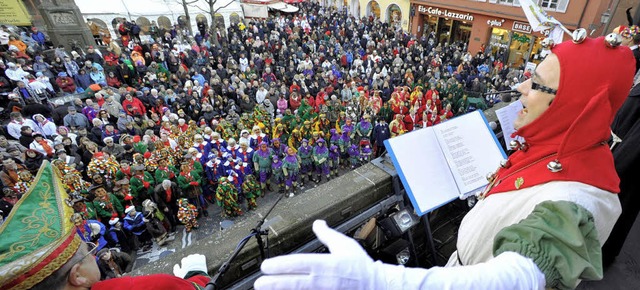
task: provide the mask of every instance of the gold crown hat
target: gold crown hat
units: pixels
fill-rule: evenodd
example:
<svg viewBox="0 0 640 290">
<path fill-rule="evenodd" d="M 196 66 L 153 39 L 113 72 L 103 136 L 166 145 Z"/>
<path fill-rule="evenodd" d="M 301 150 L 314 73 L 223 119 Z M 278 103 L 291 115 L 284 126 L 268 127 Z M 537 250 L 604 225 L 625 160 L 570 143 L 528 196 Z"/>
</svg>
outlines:
<svg viewBox="0 0 640 290">
<path fill-rule="evenodd" d="M 73 213 L 72 208 L 64 201 L 70 197 L 63 188 L 59 173 L 48 161 L 44 161 L 31 187 L 23 197 L 18 201 L 5 221 L 0 227 L 0 290 L 9 289 L 27 289 L 31 288 L 49 276 L 68 262 L 78 249 L 82 242 L 69 218 Z"/>
</svg>

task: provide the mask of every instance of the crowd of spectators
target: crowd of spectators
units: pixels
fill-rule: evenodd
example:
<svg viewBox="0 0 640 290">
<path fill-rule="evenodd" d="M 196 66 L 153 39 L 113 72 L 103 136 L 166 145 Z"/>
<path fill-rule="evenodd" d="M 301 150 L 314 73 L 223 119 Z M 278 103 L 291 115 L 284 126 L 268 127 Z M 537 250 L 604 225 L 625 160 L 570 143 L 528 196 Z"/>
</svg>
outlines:
<svg viewBox="0 0 640 290">
<path fill-rule="evenodd" d="M 486 92 L 509 90 L 527 76 L 521 70 L 512 69 L 490 54 L 468 52 L 465 43 L 437 43 L 435 33 L 429 31 L 419 39 L 372 17 L 357 19 L 345 12 L 308 3 L 301 4 L 298 14 L 271 15 L 265 20 L 256 19 L 211 32 L 204 26 L 193 36 L 178 28 L 155 32 L 151 42 L 130 31 L 136 24 L 120 23 L 117 38 L 102 38 L 104 46 L 66 51 L 64 47 L 46 48 L 46 37 L 34 28 L 31 35 L 16 35 L 2 29 L 9 36 L 0 60 L 0 87 L 10 91 L 5 109 L 10 119 L 0 140 L 2 195 L 0 210 L 5 218 L 17 200 L 26 193 L 44 159 L 58 168 L 76 214 L 71 218 L 81 236 L 105 249 L 101 253 L 103 277 L 115 277 L 131 269 L 126 253 L 136 249 L 148 250 L 153 243 L 165 244 L 180 223 L 188 230 L 198 229 L 197 217 L 208 214 L 208 205 L 221 206 L 223 215 L 233 217 L 258 207 L 256 198 L 277 190 L 292 198 L 296 192 L 358 166 L 383 153 L 385 139 L 443 122 L 457 115 L 492 105 L 500 99 L 482 98 Z M 62 101 L 63 96 L 76 96 L 69 104 Z"/>
</svg>

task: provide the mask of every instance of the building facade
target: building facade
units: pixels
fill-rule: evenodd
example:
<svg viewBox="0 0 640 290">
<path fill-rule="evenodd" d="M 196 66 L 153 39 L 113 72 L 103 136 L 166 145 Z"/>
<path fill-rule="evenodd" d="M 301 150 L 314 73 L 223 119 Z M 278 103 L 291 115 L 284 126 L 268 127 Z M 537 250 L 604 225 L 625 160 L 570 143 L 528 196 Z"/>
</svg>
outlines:
<svg viewBox="0 0 640 290">
<path fill-rule="evenodd" d="M 388 23 L 399 30 L 409 31 L 410 25 L 410 4 L 409 0 L 319 0 L 320 5 L 326 7 L 334 7 L 341 11 L 345 11 L 350 15 L 357 18 L 369 17 L 373 17 L 383 22 Z"/>
<path fill-rule="evenodd" d="M 419 37 L 432 34 L 439 43 L 463 42 L 468 44 L 468 51 L 474 54 L 480 51 L 490 52 L 502 58 L 508 65 L 517 67 L 530 62 L 537 63 L 541 49 L 540 42 L 549 31 L 533 32 L 520 6 L 519 0 L 411 0 L 410 27 L 410 32 Z M 613 1 L 561 0 L 537 0 L 538 4 L 570 30 L 586 28 L 591 36 L 601 35 L 607 23 L 603 23 L 603 15 L 608 9 L 612 9 Z"/>
</svg>

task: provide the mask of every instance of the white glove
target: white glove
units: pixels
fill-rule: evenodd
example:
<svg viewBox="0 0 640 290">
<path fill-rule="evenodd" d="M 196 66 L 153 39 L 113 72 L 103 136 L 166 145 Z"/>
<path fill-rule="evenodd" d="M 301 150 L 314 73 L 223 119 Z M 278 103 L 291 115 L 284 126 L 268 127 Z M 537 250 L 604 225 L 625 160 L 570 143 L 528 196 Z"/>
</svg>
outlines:
<svg viewBox="0 0 640 290">
<path fill-rule="evenodd" d="M 193 254 L 186 257 L 182 258 L 181 263 L 181 267 L 179 264 L 175 264 L 173 270 L 174 275 L 180 278 L 184 278 L 187 273 L 191 271 L 201 271 L 207 273 L 207 269 L 206 258 L 203 254 Z"/>
<path fill-rule="evenodd" d="M 328 227 L 325 221 L 316 220 L 313 225 L 313 230 L 319 240 L 329 248 L 331 254 L 299 254 L 287 255 L 265 260 L 261 266 L 263 274 L 253 285 L 257 290 L 274 289 L 440 289 L 544 289 L 545 280 L 543 275 L 532 260 L 511 252 L 504 253 L 488 262 L 471 266 L 447 268 L 435 267 L 428 270 L 419 268 L 406 268 L 402 266 L 384 264 L 380 261 L 374 262 L 356 241 Z"/>
</svg>

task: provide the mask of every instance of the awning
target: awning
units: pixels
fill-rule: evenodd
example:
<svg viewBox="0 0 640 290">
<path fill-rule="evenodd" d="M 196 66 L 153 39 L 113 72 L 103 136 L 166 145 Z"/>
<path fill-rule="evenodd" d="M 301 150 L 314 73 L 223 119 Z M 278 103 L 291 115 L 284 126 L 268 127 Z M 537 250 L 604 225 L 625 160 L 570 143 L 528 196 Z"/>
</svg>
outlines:
<svg viewBox="0 0 640 290">
<path fill-rule="evenodd" d="M 297 12 L 299 9 L 299 8 L 289 4 L 287 4 L 283 2 L 276 2 L 267 5 L 269 8 L 277 10 L 284 12 L 291 13 Z"/>
<path fill-rule="evenodd" d="M 283 0 L 283 2 L 288 4 L 301 3 L 305 1 L 303 0 Z"/>
</svg>

